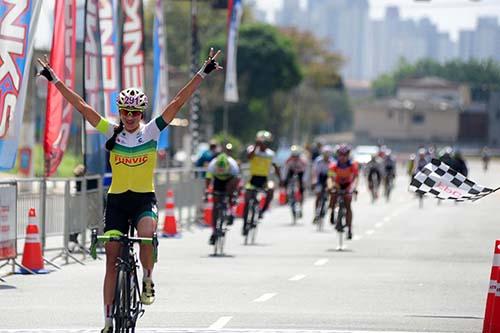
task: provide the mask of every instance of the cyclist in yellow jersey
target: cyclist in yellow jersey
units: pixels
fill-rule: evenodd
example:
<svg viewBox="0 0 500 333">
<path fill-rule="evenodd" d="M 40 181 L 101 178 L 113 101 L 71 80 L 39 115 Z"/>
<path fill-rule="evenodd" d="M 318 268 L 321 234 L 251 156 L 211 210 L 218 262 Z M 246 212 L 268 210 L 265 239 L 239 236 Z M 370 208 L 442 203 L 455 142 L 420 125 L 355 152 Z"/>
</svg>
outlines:
<svg viewBox="0 0 500 333">
<path fill-rule="evenodd" d="M 105 216 L 105 232 L 109 235 L 127 233 L 129 220 L 137 230 L 138 237 L 152 237 L 157 227 L 157 210 L 153 182 L 153 174 L 156 163 L 157 142 L 161 131 L 167 126 L 209 73 L 213 71 L 222 69 L 215 60 L 220 52 L 215 53 L 211 47 L 208 58 L 198 72 L 177 94 L 160 115 L 146 124 L 141 123 L 148 105 L 148 98 L 140 89 L 130 88 L 122 90 L 117 99 L 120 118 L 120 124 L 115 124 L 103 118 L 75 92 L 66 86 L 64 82 L 60 81 L 49 64 L 46 55 L 45 60 L 37 59 L 43 69 L 38 75 L 43 76 L 55 86 L 63 96 L 90 124 L 107 137 L 106 148 L 110 153 L 110 162 L 112 170 L 112 183 L 107 196 Z M 111 313 L 116 279 L 115 265 L 120 249 L 120 243 L 109 242 L 105 245 L 106 253 L 106 272 L 104 280 L 104 304 L 105 326 L 102 332 L 113 332 Z M 155 298 L 152 274 L 154 264 L 152 245 L 140 245 L 140 256 L 144 274 L 141 300 L 144 305 L 153 304 Z"/>
<path fill-rule="evenodd" d="M 256 133 L 256 140 L 254 145 L 250 145 L 247 149 L 247 156 L 249 160 L 249 167 L 250 179 L 247 187 L 263 189 L 266 191 L 266 199 L 264 207 L 259 213 L 259 219 L 263 218 L 263 214 L 267 209 L 273 198 L 274 190 L 274 186 L 273 182 L 268 180 L 271 170 L 273 166 L 278 179 L 281 179 L 280 174 L 280 169 L 274 161 L 275 153 L 268 147 L 272 140 L 272 133 L 262 130 Z M 247 231 L 246 227 L 248 211 L 248 204 L 250 196 L 247 190 L 245 197 L 245 208 L 244 215 L 243 236 Z"/>
</svg>

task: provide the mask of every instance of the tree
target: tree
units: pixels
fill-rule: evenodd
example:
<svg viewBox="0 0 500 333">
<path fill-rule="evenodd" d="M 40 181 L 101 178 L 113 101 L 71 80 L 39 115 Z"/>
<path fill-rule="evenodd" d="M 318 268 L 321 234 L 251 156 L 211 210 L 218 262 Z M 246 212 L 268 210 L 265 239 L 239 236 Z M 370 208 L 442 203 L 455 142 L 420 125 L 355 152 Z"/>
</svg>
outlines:
<svg viewBox="0 0 500 333">
<path fill-rule="evenodd" d="M 473 99 L 487 99 L 488 93 L 491 89 L 500 89 L 500 64 L 491 59 L 482 61 L 473 59 L 466 62 L 459 60 L 453 60 L 442 64 L 430 59 L 423 59 L 412 65 L 402 60 L 397 69 L 392 73 L 379 76 L 373 83 L 374 92 L 376 97 L 389 96 L 394 96 L 396 93 L 396 86 L 401 80 L 409 78 L 420 78 L 428 76 L 436 76 L 450 81 L 467 84 L 471 87 Z"/>
</svg>

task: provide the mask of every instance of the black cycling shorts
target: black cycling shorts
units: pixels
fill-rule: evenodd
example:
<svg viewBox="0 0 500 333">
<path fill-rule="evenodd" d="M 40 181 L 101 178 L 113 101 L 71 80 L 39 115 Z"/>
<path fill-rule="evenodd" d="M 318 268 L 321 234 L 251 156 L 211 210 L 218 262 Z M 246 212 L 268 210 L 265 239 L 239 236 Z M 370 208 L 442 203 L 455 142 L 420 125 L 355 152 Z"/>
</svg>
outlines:
<svg viewBox="0 0 500 333">
<path fill-rule="evenodd" d="M 217 179 L 219 178 L 214 177 L 213 181 L 213 185 L 214 191 L 219 192 L 226 192 L 228 182 L 232 180 L 235 177 L 231 177 L 225 180 Z"/>
<path fill-rule="evenodd" d="M 267 177 L 263 176 L 252 176 L 250 180 L 250 184 L 257 188 L 267 189 L 267 181 L 268 181 Z"/>
<path fill-rule="evenodd" d="M 120 194 L 109 193 L 107 196 L 107 200 L 104 217 L 104 231 L 114 230 L 118 230 L 125 234 L 128 234 L 129 228 L 129 221 L 136 228 L 139 220 L 145 216 L 149 216 L 156 220 L 158 219 L 157 201 L 154 192 L 142 193 L 128 191 Z"/>
</svg>

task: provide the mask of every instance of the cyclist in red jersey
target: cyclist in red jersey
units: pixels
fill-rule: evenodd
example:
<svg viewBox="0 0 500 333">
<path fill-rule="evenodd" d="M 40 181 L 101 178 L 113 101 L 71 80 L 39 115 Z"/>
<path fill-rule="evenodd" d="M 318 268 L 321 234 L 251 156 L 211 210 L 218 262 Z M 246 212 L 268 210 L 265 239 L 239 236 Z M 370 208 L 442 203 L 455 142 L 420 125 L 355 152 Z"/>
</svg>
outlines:
<svg viewBox="0 0 500 333">
<path fill-rule="evenodd" d="M 347 239 L 352 239 L 352 215 L 353 217 L 351 206 L 352 198 L 352 194 L 357 192 L 359 170 L 357 162 L 351 160 L 350 155 L 351 147 L 345 144 L 341 144 L 337 150 L 337 161 L 330 166 L 329 170 L 330 188 L 332 189 L 330 206 L 332 209 L 330 221 L 333 226 L 335 224 L 334 217 L 334 210 L 337 200 L 337 190 L 345 190 L 344 199 L 346 207 L 346 221 L 348 229 Z"/>
</svg>

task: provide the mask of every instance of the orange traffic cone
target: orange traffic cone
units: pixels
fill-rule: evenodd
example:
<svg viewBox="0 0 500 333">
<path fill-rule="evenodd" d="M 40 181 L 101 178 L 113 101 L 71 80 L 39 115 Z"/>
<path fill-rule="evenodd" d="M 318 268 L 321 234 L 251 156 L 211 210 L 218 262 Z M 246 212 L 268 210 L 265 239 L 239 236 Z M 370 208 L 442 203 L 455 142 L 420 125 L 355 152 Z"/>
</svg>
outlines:
<svg viewBox="0 0 500 333">
<path fill-rule="evenodd" d="M 302 197 L 301 193 L 299 189 L 298 188 L 295 192 L 295 198 L 296 202 L 301 202 Z"/>
<path fill-rule="evenodd" d="M 36 218 L 36 213 L 34 208 L 30 208 L 29 213 L 29 221 L 28 225 L 26 229 L 26 235 L 23 254 L 22 263 L 21 274 L 31 273 L 27 270 L 37 273 L 42 274 L 47 272 L 44 268 L 44 263 L 42 255 L 42 250 L 40 237 L 38 228 L 38 224 Z M 23 269 L 25 268 L 29 270 Z"/>
<path fill-rule="evenodd" d="M 175 214 L 174 194 L 172 190 L 168 190 L 167 192 L 165 208 L 165 214 L 164 221 L 162 237 L 173 237 L 178 234 L 177 229 L 177 225 L 176 221 Z"/>
<path fill-rule="evenodd" d="M 209 200 L 205 203 L 204 212 L 204 221 L 205 225 L 210 226 L 212 226 L 213 206 L 213 198 L 211 194 L 209 192 L 208 196 L 207 200 Z"/>
<path fill-rule="evenodd" d="M 260 198 L 259 206 L 261 210 L 264 208 L 266 202 L 267 194 L 266 192 L 266 194 L 262 194 Z M 268 211 L 270 208 L 271 207 L 268 207 Z"/>
<path fill-rule="evenodd" d="M 492 267 L 490 277 L 490 285 L 487 298 L 484 320 L 483 325 L 483 333 L 499 333 L 500 331 L 500 261 L 500 240 L 496 240 L 495 245 Z"/>
<path fill-rule="evenodd" d="M 237 203 L 234 214 L 236 218 L 242 218 L 244 214 L 245 200 L 245 195 L 244 190 L 241 190 L 238 198 Z"/>
<path fill-rule="evenodd" d="M 287 196 L 286 189 L 283 187 L 281 187 L 279 193 L 279 204 L 281 205 L 285 205 L 287 201 Z"/>
</svg>

